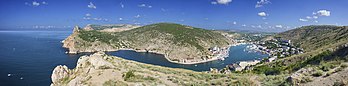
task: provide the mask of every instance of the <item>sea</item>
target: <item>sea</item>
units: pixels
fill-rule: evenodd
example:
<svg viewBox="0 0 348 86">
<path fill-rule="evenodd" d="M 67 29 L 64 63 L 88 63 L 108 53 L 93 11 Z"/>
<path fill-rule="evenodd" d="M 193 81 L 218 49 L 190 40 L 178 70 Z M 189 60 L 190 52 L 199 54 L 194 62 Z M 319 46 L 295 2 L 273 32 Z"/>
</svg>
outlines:
<svg viewBox="0 0 348 86">
<path fill-rule="evenodd" d="M 65 53 L 66 49 L 62 47 L 61 41 L 63 40 L 72 33 L 72 30 L 0 30 L 0 86 L 49 86 L 51 83 L 51 75 L 54 68 L 58 65 L 66 65 L 72 70 L 75 66 L 79 57 L 84 55 L 88 55 L 91 53 L 85 53 L 74 55 L 69 55 Z M 247 44 L 242 45 L 234 46 L 230 48 L 229 56 L 223 61 L 219 60 L 199 64 L 187 65 L 178 64 L 172 63 L 166 60 L 163 55 L 151 53 L 138 52 L 127 50 L 122 50 L 114 52 L 107 52 L 107 54 L 117 56 L 125 59 L 132 60 L 144 63 L 168 67 L 175 68 L 182 68 L 197 71 L 208 71 L 212 68 L 216 68 L 220 69 L 226 67 L 226 65 L 242 61 L 255 60 L 264 58 L 269 55 L 256 52 L 251 52 L 245 51 Z"/>
</svg>

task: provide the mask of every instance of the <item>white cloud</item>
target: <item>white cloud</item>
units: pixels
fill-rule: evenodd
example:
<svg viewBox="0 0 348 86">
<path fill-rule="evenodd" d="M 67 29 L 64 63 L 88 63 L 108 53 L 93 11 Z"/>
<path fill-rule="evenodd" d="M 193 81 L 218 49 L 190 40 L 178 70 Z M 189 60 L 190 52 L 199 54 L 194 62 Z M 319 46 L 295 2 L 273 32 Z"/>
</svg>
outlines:
<svg viewBox="0 0 348 86">
<path fill-rule="evenodd" d="M 39 6 L 41 4 L 39 2 L 33 1 L 32 4 L 34 6 Z"/>
<path fill-rule="evenodd" d="M 141 4 L 139 5 L 137 6 L 139 7 L 146 7 L 146 4 Z"/>
<path fill-rule="evenodd" d="M 322 16 L 330 16 L 331 14 L 331 12 L 327 10 L 319 10 L 315 12 L 314 13 L 313 11 L 311 16 L 306 16 L 305 18 L 301 18 L 298 20 L 303 21 L 312 21 L 316 23 L 318 23 L 317 19 Z"/>
<path fill-rule="evenodd" d="M 138 15 L 134 16 L 136 18 L 140 18 L 141 17 L 138 13 Z"/>
<path fill-rule="evenodd" d="M 119 18 L 119 21 L 123 21 L 123 18 Z"/>
<path fill-rule="evenodd" d="M 44 1 L 40 3 L 41 2 L 33 1 L 31 2 L 25 2 L 25 5 L 32 6 L 32 7 L 36 7 L 44 5 L 48 5 L 48 3 Z"/>
<path fill-rule="evenodd" d="M 88 13 L 84 15 L 87 17 L 90 17 L 92 15 Z"/>
<path fill-rule="evenodd" d="M 44 1 L 43 0 L 42 4 L 47 5 L 48 3 Z"/>
<path fill-rule="evenodd" d="M 268 15 L 267 13 L 263 12 L 259 12 L 258 15 L 262 17 L 264 17 Z"/>
<path fill-rule="evenodd" d="M 305 17 L 308 19 L 312 19 L 312 17 L 308 16 Z"/>
<path fill-rule="evenodd" d="M 319 17 L 317 16 L 313 16 L 314 19 L 317 19 Z"/>
<path fill-rule="evenodd" d="M 102 20 L 102 18 L 93 18 L 93 20 Z"/>
<path fill-rule="evenodd" d="M 235 21 L 232 23 L 235 25 L 238 23 Z"/>
<path fill-rule="evenodd" d="M 88 20 L 101 21 L 110 21 L 106 18 L 102 18 L 92 17 L 93 16 L 89 13 L 85 14 L 85 16 L 83 18 L 83 20 Z"/>
<path fill-rule="evenodd" d="M 225 4 L 226 5 L 232 2 L 232 0 L 217 0 L 210 3 L 213 4 Z"/>
<path fill-rule="evenodd" d="M 121 2 L 120 4 L 121 8 L 124 8 L 124 4 Z"/>
<path fill-rule="evenodd" d="M 246 25 L 244 24 L 241 26 L 246 27 Z"/>
<path fill-rule="evenodd" d="M 309 20 L 300 18 L 299 20 L 301 21 L 305 21 L 304 22 Z"/>
<path fill-rule="evenodd" d="M 104 18 L 94 18 L 84 17 L 85 20 L 89 20 L 100 21 L 108 21 L 108 19 Z"/>
<path fill-rule="evenodd" d="M 268 0 L 259 0 L 261 1 L 257 1 L 257 4 L 256 2 L 255 8 L 264 7 L 262 6 L 268 4 L 272 3 Z"/>
<path fill-rule="evenodd" d="M 96 7 L 91 1 L 88 6 L 88 8 L 95 9 L 96 9 Z"/>
<path fill-rule="evenodd" d="M 320 10 L 315 13 L 319 16 L 330 16 L 331 14 L 331 12 L 327 10 Z"/>
<path fill-rule="evenodd" d="M 90 20 L 92 18 L 88 17 L 83 17 L 84 20 Z"/>
<path fill-rule="evenodd" d="M 253 25 L 250 26 L 253 28 L 255 28 L 255 26 Z"/>
<path fill-rule="evenodd" d="M 145 4 L 141 4 L 139 5 L 138 6 L 138 7 L 142 7 L 147 8 L 145 7 L 149 8 L 153 8 L 151 7 L 153 6 Z"/>
<path fill-rule="evenodd" d="M 272 26 L 268 26 L 268 28 L 275 28 Z"/>
<path fill-rule="evenodd" d="M 275 27 L 279 28 L 283 28 L 283 26 L 281 25 L 276 25 Z"/>
</svg>

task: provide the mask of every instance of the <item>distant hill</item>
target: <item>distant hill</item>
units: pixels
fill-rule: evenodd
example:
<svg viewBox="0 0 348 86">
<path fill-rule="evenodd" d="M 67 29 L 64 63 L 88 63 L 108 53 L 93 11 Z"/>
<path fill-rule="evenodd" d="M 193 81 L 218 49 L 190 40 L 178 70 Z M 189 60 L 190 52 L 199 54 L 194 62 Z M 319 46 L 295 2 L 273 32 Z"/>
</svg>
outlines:
<svg viewBox="0 0 348 86">
<path fill-rule="evenodd" d="M 278 37 L 286 39 L 293 41 L 295 45 L 299 45 L 298 46 L 303 48 L 307 51 L 315 50 L 324 46 L 335 44 L 335 43 L 345 41 L 348 39 L 348 27 L 346 26 L 341 26 L 323 25 L 313 25 L 311 26 L 306 26 L 291 30 L 279 34 L 275 37 Z"/>
<path fill-rule="evenodd" d="M 158 23 L 144 26 L 120 32 L 101 32 L 99 28 L 102 26 L 98 26 L 92 25 L 92 30 L 81 29 L 81 28 L 76 31 L 70 38 L 68 37 L 64 42 L 65 45 L 71 45 L 69 46 L 63 46 L 68 48 L 70 53 L 83 52 L 108 51 L 114 51 L 120 49 L 133 49 L 137 51 L 150 52 L 160 53 L 165 55 L 170 61 L 174 61 L 184 63 L 190 61 L 202 61 L 200 60 L 211 58 L 212 54 L 207 49 L 215 46 L 222 47 L 226 47 L 231 43 L 228 39 L 219 33 L 212 31 L 194 27 L 183 25 L 171 23 Z M 98 29 L 94 29 L 93 27 L 98 27 Z M 112 26 L 106 26 L 109 27 L 114 27 Z M 101 27 L 106 27 L 105 25 Z"/>
</svg>

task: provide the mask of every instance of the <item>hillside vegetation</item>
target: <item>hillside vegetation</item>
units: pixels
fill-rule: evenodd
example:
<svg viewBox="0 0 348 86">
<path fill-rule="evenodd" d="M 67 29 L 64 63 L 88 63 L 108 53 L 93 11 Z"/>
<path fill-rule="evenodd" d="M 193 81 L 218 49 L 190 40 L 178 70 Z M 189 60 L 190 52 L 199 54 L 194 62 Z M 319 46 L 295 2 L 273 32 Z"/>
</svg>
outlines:
<svg viewBox="0 0 348 86">
<path fill-rule="evenodd" d="M 137 62 L 123 59 L 118 57 L 113 56 L 109 56 L 102 52 L 98 52 L 89 56 L 83 56 L 78 60 L 76 68 L 71 70 L 64 66 L 57 66 L 54 70 L 52 76 L 53 86 L 74 86 L 78 85 L 99 86 L 101 85 L 106 86 L 122 86 L 147 85 L 154 86 L 152 85 L 181 86 L 207 86 L 216 85 L 229 86 L 233 85 L 238 86 L 244 86 L 267 85 L 273 85 L 280 84 L 281 81 L 284 80 L 281 76 L 271 76 L 267 77 L 265 76 L 261 76 L 249 73 L 244 74 L 232 73 L 224 74 L 220 73 L 206 72 L 197 72 L 189 70 L 183 69 L 173 68 L 169 68 L 147 64 Z"/>
<path fill-rule="evenodd" d="M 323 25 L 317 26 L 311 25 L 313 26 L 303 26 L 303 27 L 287 31 L 276 35 L 276 37 L 278 37 L 286 39 L 293 41 L 294 44 L 299 46 L 299 47 L 303 48 L 307 51 L 312 51 L 322 47 L 325 46 L 334 44 L 338 42 L 347 41 L 348 39 L 348 27 L 346 26 L 337 26 Z"/>
<path fill-rule="evenodd" d="M 312 81 L 318 77 L 324 76 L 328 76 L 333 73 L 340 71 L 347 66 L 348 58 L 348 28 L 345 26 L 332 26 L 322 25 L 320 26 L 306 26 L 292 30 L 281 33 L 276 35 L 276 38 L 286 39 L 290 39 L 294 44 L 300 46 L 298 47 L 304 48 L 306 52 L 302 54 L 296 55 L 278 60 L 274 62 L 259 65 L 254 68 L 254 72 L 259 73 L 270 75 L 285 74 L 289 74 L 293 73 L 289 79 L 291 83 L 303 83 Z"/>
<path fill-rule="evenodd" d="M 272 62 L 259 64 L 247 71 L 235 72 L 226 72 L 227 68 L 221 69 L 225 72 L 217 71 L 197 72 L 183 69 L 162 67 L 126 60 L 118 57 L 105 55 L 102 51 L 89 56 L 84 56 L 80 58 L 75 69 L 71 70 L 63 66 L 56 67 L 52 75 L 52 85 L 62 86 L 67 85 L 103 85 L 107 86 L 148 85 L 164 85 L 175 86 L 179 85 L 190 86 L 207 86 L 216 85 L 229 86 L 233 85 L 240 86 L 275 86 L 279 85 L 283 86 L 292 85 L 299 86 L 297 85 L 338 86 L 343 86 L 348 84 L 348 54 L 347 27 L 339 26 L 306 26 L 281 33 L 274 36 L 283 39 L 290 39 L 295 44 L 305 49 L 305 53 L 279 59 Z M 228 43 L 227 39 L 218 33 L 211 31 L 182 25 L 166 23 L 160 23 L 158 24 L 148 25 L 130 30 L 119 32 L 101 32 L 97 30 L 79 30 L 73 35 L 67 38 L 77 40 L 73 42 L 77 44 L 75 48 L 83 49 L 90 48 L 95 49 L 95 47 L 100 48 L 107 48 L 112 47 L 112 49 L 131 48 L 137 50 L 155 51 L 164 53 L 170 60 L 191 58 L 198 59 L 194 56 L 209 55 L 206 48 L 213 46 L 226 46 Z"/>
<path fill-rule="evenodd" d="M 184 63 L 190 61 L 200 61 L 204 59 L 208 59 L 212 57 L 212 54 L 207 49 L 215 46 L 222 47 L 227 47 L 231 42 L 225 37 L 219 33 L 208 30 L 178 24 L 168 23 L 159 23 L 157 24 L 153 24 L 140 27 L 133 29 L 120 32 L 101 32 L 97 30 L 85 30 L 81 29 L 75 34 L 79 34 L 75 38 L 80 40 L 73 46 L 77 52 L 100 51 L 98 50 L 105 51 L 111 51 L 121 49 L 133 49 L 138 51 L 151 52 L 157 53 L 164 54 L 169 60 Z M 92 47 L 101 47 L 101 49 L 97 49 Z M 99 26 L 98 29 L 102 29 Z M 92 26 L 95 27 L 95 25 Z"/>
</svg>

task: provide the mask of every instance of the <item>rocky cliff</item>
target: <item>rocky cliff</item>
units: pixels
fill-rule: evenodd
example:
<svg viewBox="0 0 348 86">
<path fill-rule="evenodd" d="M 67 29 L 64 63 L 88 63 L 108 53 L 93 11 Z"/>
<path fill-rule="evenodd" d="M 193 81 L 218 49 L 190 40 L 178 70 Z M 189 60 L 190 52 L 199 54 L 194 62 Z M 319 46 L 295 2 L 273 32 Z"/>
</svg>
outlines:
<svg viewBox="0 0 348 86">
<path fill-rule="evenodd" d="M 99 41 L 89 42 L 91 41 L 86 41 L 80 38 L 79 35 L 81 34 L 80 31 L 83 31 L 87 29 L 81 29 L 80 27 L 76 26 L 75 26 L 72 34 L 66 38 L 66 39 L 62 41 L 63 45 L 63 47 L 68 49 L 67 53 L 72 54 L 76 54 L 82 52 L 88 52 L 105 51 L 115 51 L 117 50 L 113 47 L 105 43 Z M 86 28 L 89 30 L 91 29 Z"/>
</svg>

